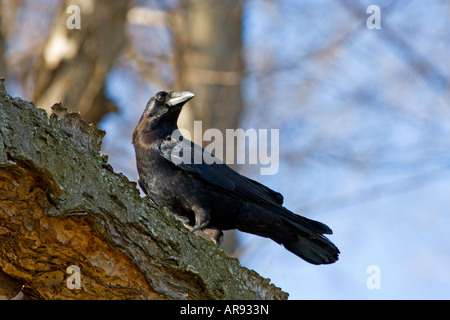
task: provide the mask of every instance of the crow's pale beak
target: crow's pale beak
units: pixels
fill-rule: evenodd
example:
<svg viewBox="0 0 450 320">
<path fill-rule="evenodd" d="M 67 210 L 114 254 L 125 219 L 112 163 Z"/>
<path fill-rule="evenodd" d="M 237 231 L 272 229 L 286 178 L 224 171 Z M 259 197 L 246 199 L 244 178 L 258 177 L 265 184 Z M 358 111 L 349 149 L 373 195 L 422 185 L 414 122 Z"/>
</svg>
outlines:
<svg viewBox="0 0 450 320">
<path fill-rule="evenodd" d="M 180 104 L 184 104 L 195 96 L 192 92 L 186 91 L 182 91 L 184 92 L 171 92 L 170 95 L 170 99 L 165 103 L 170 107 L 175 106 Z"/>
</svg>

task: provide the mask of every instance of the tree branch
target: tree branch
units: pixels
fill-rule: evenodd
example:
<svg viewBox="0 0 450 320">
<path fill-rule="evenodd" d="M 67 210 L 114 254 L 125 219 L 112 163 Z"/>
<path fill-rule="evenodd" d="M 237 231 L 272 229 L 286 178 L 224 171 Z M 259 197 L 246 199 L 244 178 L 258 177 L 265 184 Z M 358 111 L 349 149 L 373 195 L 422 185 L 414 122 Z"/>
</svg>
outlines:
<svg viewBox="0 0 450 320">
<path fill-rule="evenodd" d="M 241 267 L 238 260 L 227 256 L 220 250 L 215 253 L 213 244 L 191 233 L 170 213 L 153 205 L 147 198 L 141 198 L 136 185 L 121 174 L 117 174 L 107 162 L 107 157 L 99 154 L 102 139 L 105 133 L 94 126 L 86 124 L 77 113 L 69 113 L 60 104 L 54 105 L 49 119 L 46 112 L 19 98 L 10 98 L 0 80 L 0 282 L 9 284 L 0 287 L 0 297 L 23 297 L 34 299 L 287 299 L 287 294 L 253 271 Z M 80 289 L 67 285 L 74 273 L 68 271 L 69 266 L 79 267 Z"/>
</svg>

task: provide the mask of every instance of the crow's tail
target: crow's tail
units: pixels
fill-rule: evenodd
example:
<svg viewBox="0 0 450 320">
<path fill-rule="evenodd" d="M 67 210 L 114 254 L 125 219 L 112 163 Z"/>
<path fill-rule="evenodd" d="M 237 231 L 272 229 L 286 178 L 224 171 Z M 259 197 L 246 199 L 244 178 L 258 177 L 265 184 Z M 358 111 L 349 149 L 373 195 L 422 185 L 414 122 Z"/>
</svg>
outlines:
<svg viewBox="0 0 450 320">
<path fill-rule="evenodd" d="M 238 215 L 238 230 L 269 238 L 282 245 L 291 252 L 310 263 L 315 264 L 330 264 L 338 261 L 339 249 L 323 234 L 332 234 L 332 230 L 326 225 L 322 223 L 293 213 L 281 206 L 277 207 L 270 206 L 264 207 L 250 203 L 246 203 L 247 207 L 243 210 L 242 214 Z"/>
<path fill-rule="evenodd" d="M 339 251 L 337 247 L 330 241 L 322 235 L 313 236 L 309 235 L 304 235 L 300 233 L 297 236 L 296 240 L 286 240 L 282 242 L 283 245 L 286 249 L 310 263 L 318 265 L 321 264 L 330 264 L 336 262 L 338 259 Z"/>
<path fill-rule="evenodd" d="M 282 235 L 271 239 L 283 245 L 288 250 L 310 263 L 315 264 L 330 264 L 338 261 L 339 249 L 327 238 L 322 234 L 332 234 L 332 230 L 323 223 L 305 218 L 296 214 L 290 213 L 289 215 L 285 214 L 283 215 L 282 219 L 284 223 Z"/>
</svg>

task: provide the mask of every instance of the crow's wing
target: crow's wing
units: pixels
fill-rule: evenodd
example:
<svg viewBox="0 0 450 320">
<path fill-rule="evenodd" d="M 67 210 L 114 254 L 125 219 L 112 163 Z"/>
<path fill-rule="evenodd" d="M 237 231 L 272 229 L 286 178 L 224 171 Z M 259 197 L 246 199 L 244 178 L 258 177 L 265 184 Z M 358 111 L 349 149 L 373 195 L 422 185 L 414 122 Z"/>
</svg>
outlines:
<svg viewBox="0 0 450 320">
<path fill-rule="evenodd" d="M 246 200 L 253 201 L 260 203 L 261 201 L 275 204 L 282 204 L 283 200 L 282 195 L 259 183 L 243 176 L 223 163 L 220 159 L 211 154 L 198 145 L 184 138 L 182 141 L 170 140 L 164 140 L 160 146 L 160 151 L 163 157 L 184 170 L 194 173 L 206 181 L 224 189 L 229 193 Z M 203 158 L 203 154 L 207 154 L 208 158 L 208 164 Z"/>
<path fill-rule="evenodd" d="M 160 152 L 163 157 L 178 167 L 194 174 L 217 187 L 222 188 L 227 193 L 244 201 L 251 201 L 277 213 L 282 217 L 302 228 L 306 228 L 321 234 L 332 234 L 331 229 L 324 224 L 295 214 L 281 206 L 283 201 L 282 195 L 259 183 L 243 176 L 206 151 L 201 147 L 186 139 L 180 141 L 168 139 L 163 141 L 159 147 Z M 204 157 L 206 153 L 208 159 L 208 163 L 205 162 Z"/>
</svg>

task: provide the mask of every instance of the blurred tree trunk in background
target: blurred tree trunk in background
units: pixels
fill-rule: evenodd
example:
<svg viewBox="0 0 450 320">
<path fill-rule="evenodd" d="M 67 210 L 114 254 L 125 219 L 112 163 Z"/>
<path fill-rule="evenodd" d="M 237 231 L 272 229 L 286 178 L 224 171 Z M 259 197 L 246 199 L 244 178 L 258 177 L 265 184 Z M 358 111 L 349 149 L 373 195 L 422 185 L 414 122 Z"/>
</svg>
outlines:
<svg viewBox="0 0 450 320">
<path fill-rule="evenodd" d="M 241 14 L 242 10 L 241 2 L 236 0 L 219 2 L 186 0 L 181 2 L 180 8 L 174 12 L 170 20 L 175 46 L 175 68 L 177 73 L 176 88 L 180 90 L 191 90 L 196 94 L 196 98 L 192 101 L 193 107 L 185 109 L 182 113 L 179 124 L 192 132 L 194 120 L 203 120 L 203 130 L 214 127 L 221 130 L 238 127 L 240 114 L 243 108 L 241 93 L 241 84 L 243 65 L 241 54 Z"/>
<path fill-rule="evenodd" d="M 5 53 L 4 46 L 5 38 L 3 34 L 1 27 L 0 30 L 0 77 L 6 77 L 7 72 L 5 59 L 4 55 Z M 0 26 L 1 24 L 1 16 L 0 18 Z"/>
<path fill-rule="evenodd" d="M 34 95 L 33 99 L 38 107 L 50 111 L 50 107 L 55 103 L 62 102 L 69 110 L 80 111 L 82 117 L 89 123 L 97 124 L 105 114 L 118 110 L 115 106 L 104 94 L 106 76 L 121 52 L 126 40 L 125 29 L 126 16 L 129 1 L 115 1 L 101 0 L 92 2 L 67 0 L 60 8 L 51 30 L 46 44 L 34 70 L 35 75 Z M 69 29 L 66 24 L 72 13 L 67 11 L 70 5 L 78 4 L 80 11 L 81 29 Z"/>
<path fill-rule="evenodd" d="M 190 102 L 191 106 L 182 111 L 178 126 L 190 130 L 192 139 L 194 139 L 193 126 L 195 120 L 202 120 L 202 129 L 216 128 L 222 131 L 225 137 L 225 129 L 232 129 L 237 128 L 243 105 L 241 93 L 241 82 L 243 71 L 241 32 L 242 28 L 241 18 L 242 12 L 242 2 L 238 0 L 220 1 L 205 1 L 185 0 L 180 2 L 180 7 L 174 11 L 169 20 L 174 39 L 175 55 L 174 65 L 177 75 L 175 86 L 177 90 L 188 90 L 196 93 L 196 98 Z M 234 232 L 226 232 L 223 247 L 225 251 L 231 254 L 235 251 L 236 239 Z M 196 141 L 199 145 L 202 141 Z M 233 143 L 232 140 L 225 143 Z"/>
<path fill-rule="evenodd" d="M 6 41 L 9 35 L 14 32 L 16 28 L 16 24 L 14 20 L 17 10 L 20 5 L 20 1 L 16 1 L 9 4 L 7 10 L 5 10 L 7 5 L 3 2 L 0 1 L 0 77 L 6 78 L 8 74 L 7 62 L 5 57 L 6 51 L 5 46 L 6 48 Z"/>
</svg>

